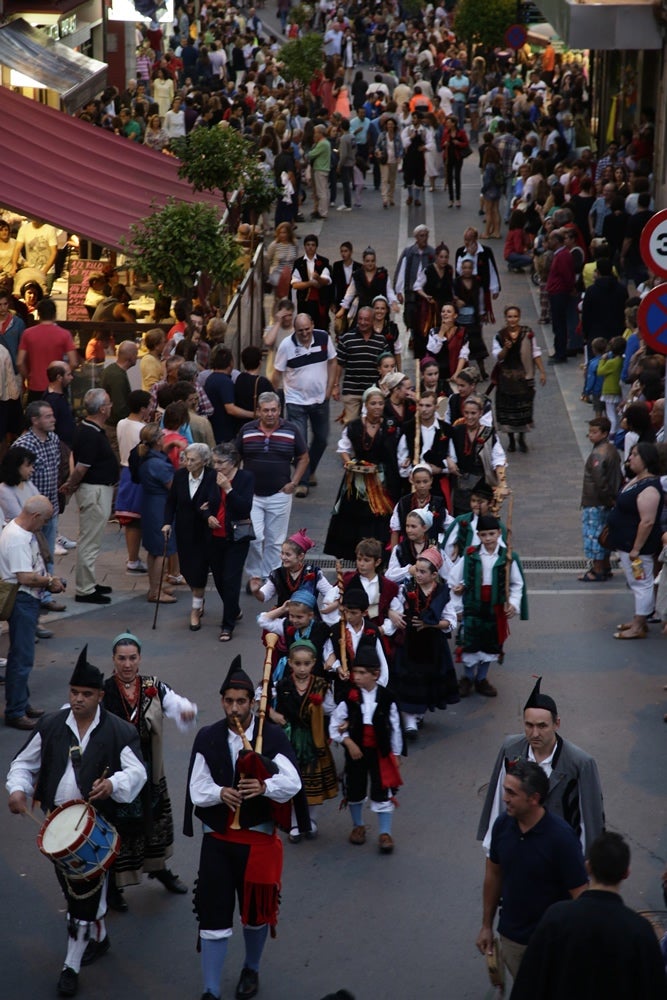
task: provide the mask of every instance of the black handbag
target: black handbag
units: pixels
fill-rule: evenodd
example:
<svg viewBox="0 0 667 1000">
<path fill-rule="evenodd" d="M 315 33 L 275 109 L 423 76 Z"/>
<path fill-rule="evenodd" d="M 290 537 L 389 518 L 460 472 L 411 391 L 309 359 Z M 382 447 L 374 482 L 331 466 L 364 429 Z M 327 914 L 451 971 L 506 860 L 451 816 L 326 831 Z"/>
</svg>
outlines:
<svg viewBox="0 0 667 1000">
<path fill-rule="evenodd" d="M 251 519 L 249 518 L 232 522 L 231 526 L 232 530 L 232 542 L 254 541 L 256 537 Z"/>
</svg>

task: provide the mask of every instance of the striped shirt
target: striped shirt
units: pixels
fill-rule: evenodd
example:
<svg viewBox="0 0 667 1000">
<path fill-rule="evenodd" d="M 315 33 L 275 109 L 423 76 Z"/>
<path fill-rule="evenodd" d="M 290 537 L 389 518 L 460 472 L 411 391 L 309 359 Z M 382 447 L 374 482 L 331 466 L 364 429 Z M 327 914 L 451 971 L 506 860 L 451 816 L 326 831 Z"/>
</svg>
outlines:
<svg viewBox="0 0 667 1000">
<path fill-rule="evenodd" d="M 377 361 L 380 354 L 389 349 L 386 337 L 373 331 L 368 339 L 364 338 L 357 330 L 351 330 L 339 339 L 337 357 L 338 364 L 345 369 L 342 390 L 344 395 L 362 396 L 365 390 L 375 383 L 378 377 Z"/>
<path fill-rule="evenodd" d="M 251 421 L 243 426 L 236 440 L 236 445 L 244 464 L 244 469 L 255 474 L 255 496 L 271 496 L 281 491 L 291 479 L 292 471 L 292 462 L 307 452 L 307 445 L 300 431 L 295 424 L 281 419 L 274 430 L 267 434 L 260 428 L 258 420 Z"/>
</svg>

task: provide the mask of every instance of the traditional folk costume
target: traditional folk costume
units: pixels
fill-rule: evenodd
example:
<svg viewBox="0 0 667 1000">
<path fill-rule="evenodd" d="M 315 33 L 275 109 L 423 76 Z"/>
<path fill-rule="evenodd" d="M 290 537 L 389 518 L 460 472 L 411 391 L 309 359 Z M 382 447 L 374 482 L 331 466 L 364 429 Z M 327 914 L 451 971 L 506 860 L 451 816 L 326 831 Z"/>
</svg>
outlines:
<svg viewBox="0 0 667 1000">
<path fill-rule="evenodd" d="M 121 836 L 121 850 L 112 870 L 116 887 L 139 884 L 142 872 L 165 874 L 165 862 L 173 853 L 173 823 L 172 808 L 164 771 L 163 748 L 163 723 L 165 718 L 173 719 L 181 732 L 187 732 L 195 723 L 184 723 L 181 718 L 182 711 L 197 711 L 197 706 L 178 694 L 168 685 L 153 676 L 137 676 L 140 694 L 136 702 L 130 702 L 126 696 L 123 682 L 115 675 L 105 681 L 103 706 L 111 713 L 126 720 L 137 730 L 148 779 L 140 793 L 132 802 L 117 806 L 115 824 Z M 113 643 L 114 648 L 122 640 L 138 644 L 137 638 L 128 633 L 117 636 Z"/>
<path fill-rule="evenodd" d="M 451 428 L 436 416 L 431 426 L 427 426 L 420 422 L 420 437 L 418 453 L 418 464 L 426 464 L 434 480 L 434 487 L 443 497 L 447 507 L 451 507 L 451 492 L 449 479 L 446 473 Z M 397 456 L 400 477 L 408 478 L 415 469 L 413 462 L 416 450 L 415 446 L 416 426 L 415 419 L 405 423 L 402 435 L 398 443 Z M 434 472 L 432 467 L 439 471 Z"/>
<path fill-rule="evenodd" d="M 526 433 L 532 429 L 535 391 L 535 358 L 541 357 L 541 350 L 537 344 L 532 330 L 526 326 L 520 326 L 518 340 L 511 342 L 503 361 L 498 361 L 495 369 L 496 397 L 496 424 L 499 430 L 512 434 L 517 433 Z M 508 337 L 504 328 L 495 337 L 493 345 L 493 354 L 496 359 L 502 349 L 507 346 Z"/>
<path fill-rule="evenodd" d="M 239 990 L 249 970 L 256 983 L 259 964 L 269 926 L 274 936 L 278 914 L 282 869 L 282 843 L 276 832 L 276 821 L 287 827 L 289 819 L 279 807 L 288 803 L 301 786 L 295 755 L 287 737 L 280 728 L 267 721 L 264 726 L 262 756 L 244 751 L 244 741 L 224 719 L 200 730 L 195 739 L 190 764 L 184 823 L 184 835 L 193 836 L 192 811 L 202 821 L 204 833 L 194 897 L 194 906 L 198 921 L 205 990 L 217 997 L 229 939 L 232 934 L 234 906 L 238 888 L 246 954 Z M 262 778 L 266 787 L 265 794 L 245 800 L 239 811 L 240 830 L 231 829 L 235 814 L 221 800 L 222 788 L 237 787 L 242 773 Z M 221 696 L 229 689 L 246 690 L 252 700 L 254 687 L 237 655 L 220 690 Z M 252 716 L 244 735 L 254 749 L 259 726 Z"/>
<path fill-rule="evenodd" d="M 482 378 L 486 378 L 484 360 L 490 355 L 483 339 L 481 314 L 484 310 L 484 294 L 481 281 L 478 276 L 474 275 L 468 281 L 459 275 L 454 280 L 453 286 L 454 298 L 463 303 L 463 307 L 459 307 L 459 322 L 463 325 L 465 315 L 462 310 L 466 308 L 469 314 L 465 325 L 470 353 L 470 360 L 477 362 Z"/>
<path fill-rule="evenodd" d="M 453 512 L 455 517 L 470 510 L 470 495 L 475 484 L 482 478 L 491 486 L 495 486 L 504 479 L 505 453 L 492 427 L 480 423 L 475 437 L 472 441 L 465 423 L 457 424 L 452 428 L 450 446 L 450 456 L 457 464 L 459 471 L 453 493 Z M 502 480 L 497 470 L 502 467 Z"/>
<path fill-rule="evenodd" d="M 351 686 L 332 714 L 329 727 L 330 739 L 340 744 L 349 736 L 363 752 L 360 760 L 354 760 L 345 748 L 345 797 L 350 807 L 353 829 L 350 841 L 361 845 L 365 840 L 365 829 L 362 824 L 362 808 L 370 787 L 371 811 L 378 814 L 380 840 L 380 849 L 386 854 L 394 848 L 390 836 L 395 797 L 402 780 L 395 758 L 405 752 L 398 707 L 394 696 L 385 688 L 377 684 L 372 691 L 364 691 L 355 685 Z M 378 662 L 369 648 L 359 653 L 358 666 L 378 667 Z M 385 836 L 390 839 L 383 846 Z"/>
<path fill-rule="evenodd" d="M 417 494 L 413 492 L 402 497 L 395 506 L 390 521 L 390 530 L 399 532 L 402 538 L 405 534 L 405 526 L 407 515 L 413 512 L 418 507 L 429 509 L 433 517 L 433 522 L 428 534 L 429 540 L 437 544 L 439 538 L 446 530 L 446 526 L 451 520 L 444 496 L 432 492 L 424 502 L 417 499 Z M 418 463 L 411 471 L 422 468 L 432 471 L 429 466 Z"/>
<path fill-rule="evenodd" d="M 317 615 L 317 595 L 324 595 L 328 589 L 329 585 L 320 568 L 313 564 L 308 563 L 295 575 L 289 572 L 282 566 L 271 571 L 267 581 L 260 590 L 264 597 L 264 603 L 275 600 L 275 606 L 279 606 L 292 599 L 296 591 L 310 591 L 316 599 L 315 608 Z"/>
<path fill-rule="evenodd" d="M 406 537 L 392 550 L 386 573 L 387 577 L 398 585 L 410 579 L 409 569 L 429 546 L 430 542 L 427 534 L 423 542 L 415 543 Z M 417 510 L 412 513 L 417 513 Z"/>
<path fill-rule="evenodd" d="M 444 541 L 442 549 L 444 561 L 440 575 L 452 586 L 451 573 L 453 566 L 471 546 L 478 546 L 480 542 L 477 532 L 478 515 L 471 510 L 450 521 L 445 530 Z M 493 500 L 493 492 L 484 479 L 480 479 L 471 492 L 471 497 L 474 495 L 485 498 L 489 503 Z M 506 540 L 506 526 L 500 521 L 501 539 Z"/>
<path fill-rule="evenodd" d="M 365 592 L 368 600 L 367 620 L 382 631 L 380 638 L 388 664 L 394 656 L 394 646 L 393 639 L 397 629 L 389 617 L 389 611 L 401 612 L 402 607 L 399 597 L 399 586 L 383 574 L 377 574 L 370 579 L 363 577 L 357 572 L 350 571 L 344 574 L 343 579 L 344 592 L 361 589 Z M 334 586 L 327 595 L 326 603 L 330 604 L 339 601 L 341 597 L 338 586 Z M 326 617 L 332 629 L 340 623 L 340 611 L 336 610 Z"/>
<path fill-rule="evenodd" d="M 383 687 L 387 685 L 389 677 L 389 669 L 383 646 L 379 627 L 364 617 L 359 628 L 355 630 L 349 622 L 340 622 L 338 627 L 332 628 L 331 637 L 325 645 L 325 657 L 327 661 L 333 653 L 334 659 L 331 670 L 337 673 L 343 662 L 341 643 L 345 642 L 345 658 L 350 672 L 360 656 L 375 655 L 380 667 L 378 682 Z M 356 608 L 366 614 L 369 608 L 369 599 L 364 588 L 349 587 L 345 590 L 342 602 L 343 606 L 351 609 Z M 333 692 L 336 704 L 344 697 L 350 686 L 350 681 L 341 680 L 338 675 L 334 676 Z"/>
<path fill-rule="evenodd" d="M 374 467 L 374 471 L 368 472 L 345 470 L 335 503 L 327 534 L 324 551 L 339 558 L 354 561 L 356 545 L 363 537 L 375 537 L 385 546 L 389 538 L 388 517 L 400 492 L 400 486 L 394 481 L 395 461 L 395 448 L 391 443 L 392 434 L 397 437 L 397 426 L 388 427 L 384 421 L 373 438 L 366 434 L 364 420 L 358 419 L 350 422 L 344 430 L 337 447 L 337 452 L 353 455 L 357 465 Z"/>
<path fill-rule="evenodd" d="M 316 661 L 312 674 L 325 679 L 324 660 L 325 662 L 324 647 L 330 635 L 330 626 L 323 621 L 314 618 L 302 629 L 290 623 L 289 618 L 271 618 L 265 613 L 260 613 L 256 619 L 264 633 L 270 632 L 280 637 L 275 656 L 271 682 L 274 687 L 286 675 L 289 650 L 296 641 L 307 640 L 312 644 L 315 651 Z M 310 590 L 297 590 L 291 595 L 291 600 L 304 605 L 315 611 L 317 601 Z M 328 590 L 325 603 L 329 603 L 329 592 Z M 256 697 L 260 696 L 256 691 Z"/>
<path fill-rule="evenodd" d="M 96 780 L 104 776 L 113 784 L 112 797 L 95 801 L 95 811 L 113 825 L 118 804 L 131 802 L 139 793 L 146 780 L 146 771 L 142 761 L 138 735 L 134 727 L 99 706 L 93 721 L 81 740 L 74 714 L 67 708 L 42 718 L 27 742 L 12 761 L 7 781 L 8 792 L 22 791 L 39 803 L 47 815 L 64 803 L 87 799 Z M 108 949 L 105 921 L 106 906 L 107 871 L 93 874 L 87 879 L 73 879 L 54 861 L 55 872 L 67 902 L 68 945 L 64 968 L 58 986 L 60 995 L 75 995 L 81 963 L 87 964 Z M 70 681 L 73 686 L 102 690 L 104 682 L 103 674 L 87 660 L 87 646 L 83 647 Z"/>
<path fill-rule="evenodd" d="M 596 762 L 589 754 L 557 733 L 553 753 L 547 758 L 538 762 L 549 778 L 549 791 L 544 804 L 549 812 L 562 818 L 572 827 L 579 838 L 584 855 L 588 854 L 591 845 L 605 828 L 604 806 L 599 774 Z M 496 819 L 505 809 L 503 798 L 503 786 L 506 773 L 506 763 L 519 757 L 536 763 L 532 748 L 524 735 L 515 734 L 507 737 L 500 748 L 489 784 L 477 832 L 477 840 L 482 841 L 487 852 L 490 846 L 491 831 Z M 536 683 L 523 709 L 540 709 L 550 712 L 555 719 L 559 715 L 554 699 L 540 691 L 541 676 Z"/>
<path fill-rule="evenodd" d="M 453 594 L 451 608 L 455 613 L 463 611 L 463 650 L 462 659 L 468 684 L 463 688 L 468 693 L 473 682 L 479 693 L 487 693 L 486 679 L 490 665 L 498 660 L 503 651 L 503 645 L 509 634 L 509 626 L 505 611 L 506 604 L 510 604 L 523 621 L 528 619 L 528 607 L 524 577 L 519 557 L 512 552 L 508 590 L 506 581 L 507 563 L 507 549 L 500 539 L 494 551 L 489 554 L 482 545 L 469 547 L 454 566 L 449 579 L 453 590 L 461 584 L 464 589 L 462 594 Z M 500 529 L 499 521 L 494 517 L 483 515 L 478 519 L 477 531 Z"/>
<path fill-rule="evenodd" d="M 335 706 L 326 681 L 311 675 L 307 689 L 302 693 L 298 691 L 293 676 L 285 677 L 278 682 L 276 689 L 276 709 L 286 720 L 285 731 L 292 746 L 297 760 L 302 781 L 302 789 L 294 796 L 291 838 L 295 841 L 302 835 L 308 836 L 318 832 L 312 815 L 316 807 L 326 800 L 338 796 L 338 784 L 335 765 L 326 739 L 325 712 L 330 715 Z M 298 640 L 296 646 L 309 649 L 314 653 L 314 645 L 307 640 Z"/>
<path fill-rule="evenodd" d="M 456 626 L 456 618 L 447 611 L 450 596 L 447 584 L 439 581 L 427 595 L 414 580 L 403 586 L 401 592 L 406 623 L 403 645 L 398 650 L 393 671 L 392 682 L 408 736 L 416 733 L 418 720 L 429 710 L 445 710 L 447 705 L 459 702 L 457 682 L 445 631 L 437 626 L 448 621 L 450 629 Z M 442 558 L 436 548 L 427 548 L 418 557 L 429 561 L 438 571 L 442 564 Z M 413 624 L 414 618 L 419 618 L 428 628 L 417 629 Z"/>
</svg>

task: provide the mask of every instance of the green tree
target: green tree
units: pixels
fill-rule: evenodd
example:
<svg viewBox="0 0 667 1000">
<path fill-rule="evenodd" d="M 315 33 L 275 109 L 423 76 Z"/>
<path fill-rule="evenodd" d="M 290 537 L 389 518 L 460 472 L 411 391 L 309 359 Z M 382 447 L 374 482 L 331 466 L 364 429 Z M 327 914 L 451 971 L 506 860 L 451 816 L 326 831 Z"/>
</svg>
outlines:
<svg viewBox="0 0 667 1000">
<path fill-rule="evenodd" d="M 167 295 L 189 298 L 201 275 L 206 275 L 213 282 L 225 285 L 240 277 L 242 267 L 239 262 L 239 247 L 233 236 L 220 230 L 220 213 L 210 204 L 177 202 L 172 199 L 161 209 L 131 226 L 131 238 L 124 242 L 128 255 L 128 265 L 151 277 L 156 286 L 160 286 Z"/>
<path fill-rule="evenodd" d="M 256 160 L 250 143 L 241 133 L 232 127 L 225 126 L 212 128 L 195 128 L 187 138 L 182 138 L 173 143 L 174 152 L 181 161 L 179 176 L 187 180 L 196 191 L 220 192 L 228 209 L 233 192 L 239 187 L 239 180 L 249 164 Z"/>
<path fill-rule="evenodd" d="M 488 49 L 492 49 L 503 44 L 503 35 L 507 28 L 517 21 L 517 7 L 516 0 L 459 0 L 455 13 L 454 29 L 457 37 L 467 45 L 469 49 L 478 44 Z"/>
<path fill-rule="evenodd" d="M 323 57 L 322 36 L 317 33 L 311 33 L 302 38 L 290 41 L 283 45 L 280 51 L 280 63 L 285 79 L 290 82 L 309 83 L 316 71 L 322 67 Z"/>
</svg>

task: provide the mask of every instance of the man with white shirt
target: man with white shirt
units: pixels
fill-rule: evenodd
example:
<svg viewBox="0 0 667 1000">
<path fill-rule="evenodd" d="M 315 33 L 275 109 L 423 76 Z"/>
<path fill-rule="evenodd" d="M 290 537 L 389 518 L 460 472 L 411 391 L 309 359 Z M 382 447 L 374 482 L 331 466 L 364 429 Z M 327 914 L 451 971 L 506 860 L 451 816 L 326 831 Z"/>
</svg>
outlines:
<svg viewBox="0 0 667 1000">
<path fill-rule="evenodd" d="M 427 391 L 421 393 L 418 405 L 420 442 L 417 462 L 429 465 L 434 477 L 434 483 L 438 484 L 440 478 L 445 472 L 449 450 L 449 435 L 447 425 L 437 417 L 437 396 L 435 392 Z M 415 449 L 416 422 L 414 418 L 405 423 L 398 444 L 397 455 L 399 474 L 402 478 L 409 478 L 412 472 Z"/>
<path fill-rule="evenodd" d="M 295 333 L 280 344 L 274 361 L 273 386 L 278 391 L 283 383 L 288 419 L 300 429 L 303 438 L 307 441 L 309 423 L 313 435 L 308 447 L 309 463 L 295 492 L 296 497 L 307 497 L 309 486 L 316 486 L 315 472 L 327 445 L 329 432 L 329 402 L 337 373 L 336 366 L 336 348 L 331 338 L 325 331 L 314 329 L 311 317 L 306 313 L 299 313 L 295 320 Z"/>
<path fill-rule="evenodd" d="M 304 237 L 304 255 L 295 260 L 291 280 L 291 287 L 296 293 L 297 311 L 308 313 L 317 328 L 326 328 L 328 324 L 328 311 L 330 298 L 331 274 L 329 268 L 329 259 L 318 254 L 318 237 L 314 234 L 309 234 Z"/>
<path fill-rule="evenodd" d="M 452 109 L 454 97 L 453 91 L 444 83 L 437 89 L 437 96 L 439 97 L 441 104 L 441 108 L 444 113 L 445 117 L 449 117 L 452 113 Z"/>
<path fill-rule="evenodd" d="M 600 778 L 595 760 L 586 752 L 560 735 L 559 731 L 561 722 L 554 698 L 540 691 L 541 677 L 538 678 L 523 711 L 524 735 L 510 735 L 504 741 L 498 754 L 489 785 L 477 833 L 477 839 L 482 841 L 487 852 L 490 845 L 492 827 L 498 815 L 503 811 L 503 784 L 506 772 L 506 762 L 520 757 L 538 763 L 549 779 L 549 792 L 545 803 L 550 813 L 557 815 L 570 824 L 579 838 L 586 857 L 591 844 L 604 829 L 605 821 Z"/>
<path fill-rule="evenodd" d="M 87 646 L 84 645 L 70 680 L 69 707 L 42 718 L 29 740 L 12 762 L 6 783 L 11 813 L 20 814 L 30 812 L 30 800 L 38 801 L 45 814 L 71 800 L 87 799 L 109 823 L 113 822 L 117 803 L 130 803 L 138 794 L 147 780 L 136 727 L 108 712 L 102 706 L 104 678 L 98 668 L 87 662 Z M 66 897 L 68 941 L 65 963 L 57 984 L 58 996 L 74 996 L 77 992 L 80 967 L 93 961 L 108 951 L 110 947 L 105 925 L 107 879 L 105 870 L 78 883 L 66 878 L 61 867 L 55 862 L 56 875 Z"/>
<path fill-rule="evenodd" d="M 53 516 L 53 505 L 47 497 L 38 494 L 28 499 L 20 512 L 2 531 L 0 538 L 0 577 L 3 581 L 18 585 L 14 606 L 8 620 L 10 641 L 5 678 L 5 725 L 21 730 L 32 730 L 44 713 L 30 705 L 29 678 L 34 662 L 34 649 L 42 591 L 61 593 L 64 587 L 60 580 L 51 576 L 46 567 L 51 555 L 43 534 L 44 527 Z"/>
<path fill-rule="evenodd" d="M 232 929 L 235 898 L 239 895 L 246 957 L 235 995 L 241 1000 L 255 996 L 259 988 L 258 970 L 269 929 L 276 930 L 282 871 L 282 846 L 275 827 L 281 817 L 281 806 L 285 806 L 289 823 L 289 802 L 302 786 L 293 750 L 282 729 L 266 719 L 262 728 L 261 756 L 254 752 L 260 729 L 253 715 L 254 684 L 242 668 L 241 657 L 236 656 L 219 691 L 225 718 L 199 731 L 192 749 L 184 824 L 184 835 L 193 836 L 192 810 L 204 826 L 194 907 L 198 922 L 204 990 L 202 1000 L 215 1000 L 220 997 L 221 979 Z M 247 740 L 254 750 L 241 754 Z"/>
</svg>

